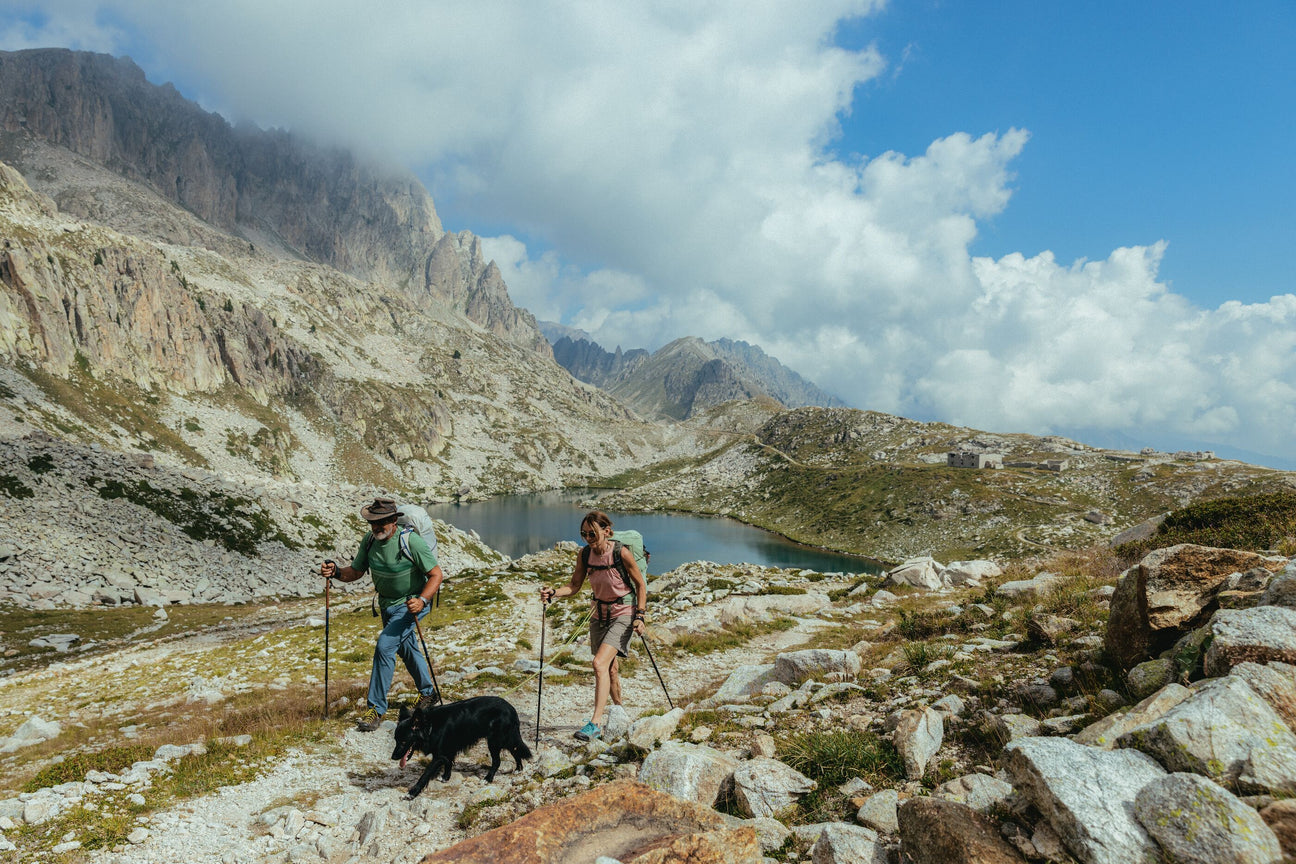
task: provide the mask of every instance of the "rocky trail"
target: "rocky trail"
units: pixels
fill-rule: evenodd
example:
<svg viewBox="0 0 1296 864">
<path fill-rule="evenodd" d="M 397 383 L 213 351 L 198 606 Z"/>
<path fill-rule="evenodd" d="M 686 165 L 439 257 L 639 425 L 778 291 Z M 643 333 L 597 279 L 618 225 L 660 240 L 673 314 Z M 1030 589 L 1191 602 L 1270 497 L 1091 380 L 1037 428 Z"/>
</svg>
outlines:
<svg viewBox="0 0 1296 864">
<path fill-rule="evenodd" d="M 545 620 L 545 672 L 539 746 L 518 771 L 507 754 L 490 785 L 484 744 L 460 756 L 448 783 L 436 779 L 413 801 L 403 797 L 424 766 L 391 760 L 394 710 L 373 734 L 353 728 L 375 628 L 366 607 L 351 596 L 331 610 L 334 703 L 321 721 L 322 603 L 314 597 L 247 610 L 186 638 L 170 635 L 0 678 L 0 759 L 8 776 L 27 778 L 27 791 L 0 792 L 0 830 L 12 860 L 147 864 L 178 862 L 346 862 L 614 860 L 648 862 L 994 862 L 1281 861 L 1296 850 L 1296 559 L 1183 545 L 1155 551 L 1121 574 L 1101 550 L 1002 570 L 992 562 L 910 561 L 877 578 L 695 562 L 650 581 L 650 642 L 675 710 L 638 644 L 623 667 L 624 710 L 609 709 L 602 740 L 580 743 L 571 735 L 588 717 L 593 684 L 582 642 L 584 603 L 556 603 Z M 496 693 L 516 706 L 527 746 L 533 746 L 540 630 L 539 585 L 565 581 L 575 546 L 560 547 L 460 578 L 424 629 L 447 698 Z M 143 741 L 134 760 L 109 767 L 107 754 Z M 404 672 L 398 670 L 393 705 L 413 700 Z"/>
</svg>

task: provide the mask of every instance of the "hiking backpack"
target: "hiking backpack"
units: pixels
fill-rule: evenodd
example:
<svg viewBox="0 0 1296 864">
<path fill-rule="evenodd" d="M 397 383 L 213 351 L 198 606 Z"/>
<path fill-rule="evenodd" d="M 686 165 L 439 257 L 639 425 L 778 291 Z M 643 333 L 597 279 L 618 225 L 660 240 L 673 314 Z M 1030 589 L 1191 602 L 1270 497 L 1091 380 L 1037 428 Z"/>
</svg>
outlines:
<svg viewBox="0 0 1296 864">
<path fill-rule="evenodd" d="M 423 539 L 431 551 L 435 554 L 437 543 L 432 520 L 423 507 L 411 504 L 398 505 L 397 521 L 398 531 L 399 554 L 413 564 L 414 560 L 409 545 L 409 536 L 415 532 Z M 378 596 L 376 592 L 371 601 L 371 611 L 374 618 L 379 616 L 377 605 Z M 365 547 L 366 557 L 370 552 L 374 539 L 371 532 L 367 538 Z M 438 608 L 440 604 L 440 587 L 439 585 L 433 601 Z"/>
<path fill-rule="evenodd" d="M 629 593 L 612 601 L 605 601 L 595 597 L 595 601 L 598 606 L 600 620 L 604 620 L 612 604 L 619 603 L 637 606 L 637 597 L 634 584 L 629 576 L 622 559 L 623 549 L 628 549 L 634 557 L 637 566 L 646 583 L 648 576 L 648 562 L 651 555 L 644 545 L 641 533 L 635 530 L 612 531 L 613 546 L 612 557 L 613 566 L 620 571 L 622 578 L 629 587 Z M 581 558 L 588 569 L 589 565 L 590 546 L 581 548 Z"/>
</svg>

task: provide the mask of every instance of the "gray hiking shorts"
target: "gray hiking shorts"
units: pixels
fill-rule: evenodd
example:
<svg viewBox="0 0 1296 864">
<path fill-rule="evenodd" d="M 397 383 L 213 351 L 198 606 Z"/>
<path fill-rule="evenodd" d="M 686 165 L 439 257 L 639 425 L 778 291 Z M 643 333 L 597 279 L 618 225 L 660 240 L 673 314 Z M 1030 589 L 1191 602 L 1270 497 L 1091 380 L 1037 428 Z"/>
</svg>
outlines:
<svg viewBox="0 0 1296 864">
<path fill-rule="evenodd" d="M 606 622 L 599 621 L 596 615 L 590 619 L 590 641 L 591 655 L 596 654 L 602 644 L 612 644 L 617 648 L 618 656 L 626 657 L 633 630 L 633 618 L 629 615 L 614 618 Z"/>
</svg>

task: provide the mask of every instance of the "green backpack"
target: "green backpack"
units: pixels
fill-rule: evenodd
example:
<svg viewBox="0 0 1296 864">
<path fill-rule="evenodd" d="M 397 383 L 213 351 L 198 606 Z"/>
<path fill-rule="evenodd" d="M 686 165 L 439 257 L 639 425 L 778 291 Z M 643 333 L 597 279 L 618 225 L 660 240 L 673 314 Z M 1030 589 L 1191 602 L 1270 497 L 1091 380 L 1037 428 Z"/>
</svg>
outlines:
<svg viewBox="0 0 1296 864">
<path fill-rule="evenodd" d="M 646 584 L 648 576 L 647 566 L 651 553 L 645 548 L 641 533 L 632 529 L 612 532 L 613 547 L 612 558 L 613 566 L 620 571 L 623 579 L 630 588 L 629 593 L 612 601 L 594 600 L 598 604 L 600 620 L 604 620 L 613 604 L 620 603 L 634 606 L 638 604 L 634 585 L 623 563 L 622 556 L 622 549 L 629 549 Z M 582 561 L 589 567 L 590 546 L 584 546 L 581 550 Z"/>
</svg>

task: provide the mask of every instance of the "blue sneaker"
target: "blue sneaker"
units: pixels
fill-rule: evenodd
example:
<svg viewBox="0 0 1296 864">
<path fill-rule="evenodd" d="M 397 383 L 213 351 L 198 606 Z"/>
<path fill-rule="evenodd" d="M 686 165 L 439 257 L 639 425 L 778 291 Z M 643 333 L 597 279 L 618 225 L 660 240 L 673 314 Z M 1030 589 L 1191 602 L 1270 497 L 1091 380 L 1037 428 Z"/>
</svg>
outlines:
<svg viewBox="0 0 1296 864">
<path fill-rule="evenodd" d="M 601 738 L 601 732 L 600 727 L 589 720 L 581 729 L 574 733 L 575 738 L 582 741 L 587 741 Z"/>
</svg>

